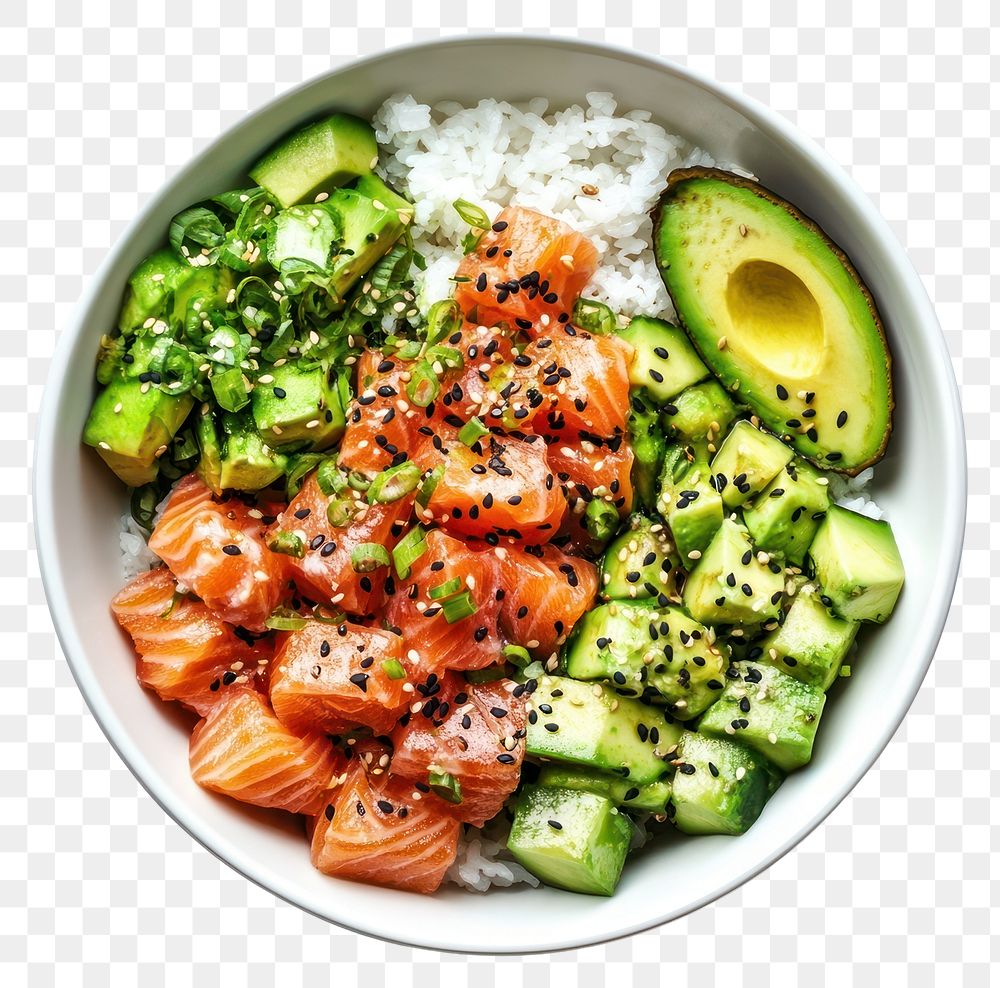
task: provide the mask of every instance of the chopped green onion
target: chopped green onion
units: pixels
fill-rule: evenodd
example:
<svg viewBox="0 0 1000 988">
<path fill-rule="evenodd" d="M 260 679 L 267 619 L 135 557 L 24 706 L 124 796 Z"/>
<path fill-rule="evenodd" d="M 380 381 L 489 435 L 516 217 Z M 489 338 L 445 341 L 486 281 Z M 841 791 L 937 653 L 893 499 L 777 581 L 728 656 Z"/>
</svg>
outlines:
<svg viewBox="0 0 1000 988">
<path fill-rule="evenodd" d="M 170 455 L 172 460 L 177 463 L 182 463 L 186 461 L 194 459 L 199 456 L 200 452 L 198 445 L 191 430 L 185 429 L 176 436 L 172 445 Z"/>
<path fill-rule="evenodd" d="M 406 678 L 407 674 L 403 665 L 397 659 L 388 659 L 382 661 L 380 665 L 382 669 L 390 680 L 398 680 Z"/>
<path fill-rule="evenodd" d="M 348 475 L 348 485 L 353 490 L 363 493 L 369 489 L 371 482 L 365 475 L 355 470 L 351 470 Z"/>
<path fill-rule="evenodd" d="M 491 224 L 488 216 L 483 208 L 466 200 L 460 198 L 453 202 L 453 206 L 463 221 L 473 227 L 481 230 L 485 230 L 489 228 Z"/>
<path fill-rule="evenodd" d="M 332 498 L 327 506 L 327 519 L 332 526 L 338 528 L 346 527 L 354 518 L 356 512 L 355 503 L 353 500 L 342 498 Z"/>
<path fill-rule="evenodd" d="M 488 435 L 488 430 L 479 418 L 474 416 L 459 430 L 458 437 L 461 442 L 467 446 L 471 447 L 477 441 L 484 436 Z"/>
<path fill-rule="evenodd" d="M 426 508 L 432 496 L 445 472 L 445 468 L 444 464 L 438 464 L 423 481 L 418 492 L 416 499 L 421 506 Z"/>
<path fill-rule="evenodd" d="M 202 248 L 215 248 L 224 241 L 226 233 L 225 228 L 215 213 L 204 207 L 196 206 L 187 209 L 176 215 L 171 221 L 168 236 L 171 245 L 178 254 L 184 254 L 182 247 L 187 247 L 187 253 L 196 257 L 205 257 L 201 254 Z"/>
<path fill-rule="evenodd" d="M 418 340 L 408 340 L 401 343 L 395 351 L 395 355 L 401 360 L 405 362 L 410 362 L 417 359 L 420 356 L 423 346 Z"/>
<path fill-rule="evenodd" d="M 195 358 L 185 345 L 170 340 L 166 345 L 156 347 L 147 370 L 158 372 L 161 380 L 160 389 L 169 394 L 182 394 L 192 389 L 198 379 Z"/>
<path fill-rule="evenodd" d="M 426 359 L 416 362 L 410 372 L 412 377 L 406 386 L 407 394 L 412 403 L 420 407 L 426 407 L 437 398 L 441 388 L 439 380 L 430 363 Z"/>
<path fill-rule="evenodd" d="M 273 363 L 285 357 L 288 353 L 294 341 L 294 328 L 291 319 L 285 319 L 281 323 L 268 344 L 262 348 L 261 357 L 264 361 Z"/>
<path fill-rule="evenodd" d="M 433 792 L 448 802 L 455 804 L 461 804 L 463 797 L 459 780 L 449 773 L 445 772 L 430 771 L 428 777 L 428 785 Z"/>
<path fill-rule="evenodd" d="M 455 299 L 448 298 L 437 301 L 429 309 L 427 319 L 426 339 L 429 344 L 434 344 L 448 338 L 461 329 L 462 319 L 462 313 Z"/>
<path fill-rule="evenodd" d="M 320 453 L 301 453 L 291 459 L 286 470 L 286 481 L 285 488 L 287 500 L 291 501 L 300 492 L 305 476 L 326 459 L 325 455 Z"/>
<path fill-rule="evenodd" d="M 617 327 L 617 318 L 614 312 L 605 304 L 595 300 L 580 298 L 576 302 L 573 308 L 572 317 L 573 324 L 593 334 L 604 335 L 614 332 Z"/>
<path fill-rule="evenodd" d="M 443 602 L 441 606 L 443 614 L 448 624 L 453 624 L 476 613 L 478 608 L 469 590 L 462 593 Z"/>
<path fill-rule="evenodd" d="M 359 544 L 351 550 L 351 565 L 355 572 L 362 573 L 370 573 L 382 567 L 390 565 L 390 557 L 388 552 L 382 544 L 369 542 Z"/>
<path fill-rule="evenodd" d="M 148 532 L 153 532 L 156 506 L 160 499 L 159 493 L 154 484 L 147 484 L 132 491 L 130 499 L 130 513 L 138 525 Z"/>
<path fill-rule="evenodd" d="M 506 670 L 504 662 L 486 667 L 482 669 L 468 671 L 465 675 L 467 682 L 474 684 L 481 684 L 495 681 L 506 678 Z"/>
<path fill-rule="evenodd" d="M 324 495 L 329 496 L 341 493 L 348 488 L 348 482 L 343 473 L 338 467 L 336 460 L 328 457 L 323 459 L 318 468 L 316 477 L 318 486 Z"/>
<path fill-rule="evenodd" d="M 428 589 L 428 597 L 432 600 L 440 600 L 452 596 L 460 590 L 463 584 L 462 577 L 456 577 Z"/>
<path fill-rule="evenodd" d="M 464 358 L 462 352 L 454 347 L 437 344 L 428 347 L 425 353 L 425 357 L 433 366 L 435 362 L 439 362 L 445 370 L 461 370 L 464 366 Z"/>
<path fill-rule="evenodd" d="M 211 388 L 217 402 L 223 409 L 232 412 L 238 411 L 247 405 L 250 399 L 247 392 L 242 370 L 238 367 L 233 367 L 224 371 L 215 373 L 211 378 Z"/>
<path fill-rule="evenodd" d="M 503 655 L 511 662 L 520 668 L 523 668 L 529 665 L 531 661 L 531 656 L 527 649 L 522 646 L 513 644 L 507 644 L 502 651 Z"/>
<path fill-rule="evenodd" d="M 312 614 L 312 618 L 321 623 L 331 625 L 338 625 L 343 623 L 346 616 L 343 611 L 329 608 L 322 604 L 317 604 L 313 609 Z M 323 613 L 328 610 L 330 613 Z"/>
<path fill-rule="evenodd" d="M 616 507 L 600 498 L 594 498 L 587 505 L 584 517 L 584 527 L 597 540 L 604 541 L 610 538 L 618 528 L 619 522 L 619 517 Z"/>
<path fill-rule="evenodd" d="M 175 590 L 168 605 L 163 612 L 160 612 L 159 619 L 164 620 L 170 616 L 178 603 L 186 597 L 186 594 Z"/>
<path fill-rule="evenodd" d="M 411 572 L 413 563 L 421 557 L 427 550 L 425 529 L 418 525 L 410 529 L 399 541 L 392 551 L 393 560 L 397 575 L 401 579 L 407 579 Z"/>
<path fill-rule="evenodd" d="M 291 631 L 300 630 L 308 625 L 308 620 L 290 609 L 279 607 L 265 620 L 265 626 L 273 630 L 284 630 Z"/>
<path fill-rule="evenodd" d="M 411 461 L 405 461 L 394 467 L 390 467 L 382 471 L 372 480 L 367 493 L 369 503 L 391 503 L 400 499 L 414 490 L 420 482 L 421 472 L 419 467 Z"/>
<path fill-rule="evenodd" d="M 303 541 L 299 536 L 292 532 L 282 531 L 277 531 L 270 536 L 266 544 L 272 552 L 286 555 L 296 558 L 303 558 L 305 554 L 305 549 Z"/>
</svg>

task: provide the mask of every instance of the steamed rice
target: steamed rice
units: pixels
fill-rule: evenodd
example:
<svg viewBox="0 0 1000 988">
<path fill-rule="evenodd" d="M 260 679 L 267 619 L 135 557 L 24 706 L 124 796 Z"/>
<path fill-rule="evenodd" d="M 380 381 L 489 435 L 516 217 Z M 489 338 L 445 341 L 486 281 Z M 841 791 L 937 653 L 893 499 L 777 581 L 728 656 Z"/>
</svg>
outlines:
<svg viewBox="0 0 1000 988">
<path fill-rule="evenodd" d="M 601 265 L 585 293 L 627 316 L 642 314 L 672 319 L 676 316 L 656 267 L 651 248 L 652 227 L 649 213 L 663 187 L 663 176 L 676 166 L 716 164 L 712 156 L 656 125 L 647 111 L 619 113 L 612 94 L 596 92 L 586 95 L 586 105 L 551 112 L 548 101 L 539 97 L 522 106 L 489 99 L 469 108 L 450 101 L 430 107 L 405 94 L 389 98 L 372 120 L 382 149 L 378 172 L 414 200 L 413 244 L 428 262 L 426 272 L 416 272 L 421 311 L 453 291 L 450 279 L 462 254 L 461 241 L 469 230 L 452 205 L 460 197 L 482 206 L 492 220 L 508 203 L 526 206 L 557 217 L 591 238 L 601 253 Z M 524 883 L 536 887 L 540 882 L 513 859 L 506 845 L 509 823 L 506 812 L 483 828 L 463 827 L 456 859 L 446 874 L 446 881 L 477 892 Z M 875 471 L 869 468 L 852 478 L 828 472 L 831 500 L 877 520 L 884 514 L 867 493 Z M 125 581 L 161 563 L 147 546 L 145 533 L 126 511 L 119 536 Z M 634 848 L 649 840 L 644 820 L 635 821 Z M 747 175 L 738 167 L 726 162 L 720 166 Z M 169 494 L 157 507 L 157 519 Z"/>
</svg>

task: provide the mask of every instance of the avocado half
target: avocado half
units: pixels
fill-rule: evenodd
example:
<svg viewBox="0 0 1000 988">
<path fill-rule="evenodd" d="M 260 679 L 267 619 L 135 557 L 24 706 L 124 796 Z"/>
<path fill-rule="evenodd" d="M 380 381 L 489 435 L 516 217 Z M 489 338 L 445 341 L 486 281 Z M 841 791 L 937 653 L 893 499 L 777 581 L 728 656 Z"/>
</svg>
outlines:
<svg viewBox="0 0 1000 988">
<path fill-rule="evenodd" d="M 660 272 L 682 324 L 705 361 L 724 386 L 748 405 L 768 428 L 817 465 L 853 475 L 882 458 L 892 429 L 893 395 L 890 352 L 874 299 L 848 258 L 814 221 L 755 181 L 715 168 L 674 169 L 654 213 L 654 251 Z"/>
</svg>

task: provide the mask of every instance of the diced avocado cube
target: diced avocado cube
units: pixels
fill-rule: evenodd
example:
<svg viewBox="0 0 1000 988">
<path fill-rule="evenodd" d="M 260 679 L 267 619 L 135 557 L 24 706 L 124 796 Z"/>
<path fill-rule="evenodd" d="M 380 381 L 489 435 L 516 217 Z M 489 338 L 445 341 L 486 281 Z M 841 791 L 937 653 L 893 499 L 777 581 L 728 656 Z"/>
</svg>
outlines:
<svg viewBox="0 0 1000 988">
<path fill-rule="evenodd" d="M 833 615 L 820 599 L 819 592 L 814 587 L 801 590 L 796 594 L 781 626 L 758 643 L 760 651 L 759 661 L 771 664 L 800 681 L 826 692 L 838 676 L 839 670 L 855 639 L 859 626 L 858 622 L 842 620 Z"/>
<path fill-rule="evenodd" d="M 891 527 L 884 521 L 877 521 L 839 506 L 830 507 L 809 549 L 816 577 L 836 612 L 844 619 L 856 621 L 884 622 L 892 613 L 904 581 L 903 565 Z"/>
<path fill-rule="evenodd" d="M 566 668 L 570 676 L 582 680 L 608 680 L 620 696 L 640 696 L 644 700 L 663 703 L 674 718 L 684 720 L 697 716 L 716 700 L 722 690 L 727 658 L 708 630 L 677 607 L 659 605 L 652 601 L 613 601 L 591 609 L 577 624 L 566 650 Z"/>
<path fill-rule="evenodd" d="M 266 374 L 257 383 L 252 393 L 253 416 L 260 433 L 274 448 L 306 443 L 314 450 L 326 449 L 342 437 L 346 424 L 345 411 L 350 397 L 346 377 L 333 368 L 302 359 L 267 368 Z"/>
<path fill-rule="evenodd" d="M 374 131 L 366 121 L 346 114 L 336 114 L 298 130 L 281 141 L 256 163 L 249 173 L 255 182 L 270 192 L 283 207 L 305 202 L 312 202 L 323 193 L 330 194 L 336 189 L 371 171 L 377 160 L 378 152 Z"/>
<path fill-rule="evenodd" d="M 825 693 L 820 689 L 797 680 L 771 665 L 746 662 L 736 667 L 741 675 L 735 679 L 727 679 L 725 690 L 715 704 L 706 711 L 698 727 L 700 733 L 723 739 L 731 738 L 753 749 L 784 771 L 790 771 L 809 762 L 817 729 L 826 699 Z"/>
<path fill-rule="evenodd" d="M 744 419 L 736 422 L 726 437 L 711 463 L 711 468 L 724 503 L 730 510 L 739 507 L 766 487 L 792 458 L 793 452 L 778 439 L 762 431 Z"/>
<path fill-rule="evenodd" d="M 676 445 L 668 448 L 665 455 L 657 505 L 659 512 L 666 518 L 680 558 L 686 564 L 707 548 L 724 520 L 724 509 L 721 497 L 712 485 L 712 474 L 707 460 L 702 453 L 691 454 L 688 449 Z"/>
<path fill-rule="evenodd" d="M 223 441 L 219 480 L 222 488 L 252 491 L 263 489 L 279 478 L 285 472 L 286 458 L 274 452 L 257 431 L 253 418 L 247 410 L 239 413 L 223 413 L 221 419 Z"/>
<path fill-rule="evenodd" d="M 349 291 L 389 250 L 406 229 L 402 216 L 412 216 L 412 212 L 400 212 L 379 198 L 371 198 L 352 190 L 340 190 L 329 199 L 330 206 L 340 211 L 342 226 L 342 235 L 337 255 L 333 260 L 330 281 L 330 291 L 342 300 Z"/>
<path fill-rule="evenodd" d="M 600 770 L 613 772 L 638 784 L 650 783 L 664 774 L 666 752 L 677 742 L 681 728 L 667 720 L 663 713 L 637 700 L 620 697 L 612 690 L 595 683 L 586 683 L 563 677 L 543 676 L 531 696 L 525 751 L 534 757 L 590 766 Z"/>
<path fill-rule="evenodd" d="M 275 217 L 273 233 L 267 241 L 267 261 L 279 272 L 286 291 L 299 292 L 303 286 L 299 283 L 303 277 L 327 278 L 333 256 L 344 236 L 342 212 L 330 206 L 330 200 L 318 203 L 298 205 L 279 211 Z"/>
<path fill-rule="evenodd" d="M 619 335 L 633 346 L 636 352 L 629 371 L 630 381 L 634 388 L 643 388 L 660 404 L 668 402 L 689 386 L 704 380 L 709 376 L 709 372 L 682 330 L 660 319 L 638 316 L 633 318 L 627 327 L 618 331 Z"/>
<path fill-rule="evenodd" d="M 665 526 L 641 515 L 636 514 L 631 516 L 624 530 L 608 545 L 600 566 L 602 596 L 606 599 L 629 599 L 664 598 L 675 595 L 680 564 L 673 542 Z"/>
<path fill-rule="evenodd" d="M 131 348 L 132 364 L 123 364 L 107 386 L 97 395 L 84 428 L 83 442 L 96 448 L 100 456 L 124 483 L 131 487 L 138 487 L 157 479 L 159 459 L 183 424 L 193 405 L 193 398 L 187 393 L 176 395 L 167 393 L 149 382 L 143 383 L 138 379 L 171 343 L 164 337 L 139 336 Z"/>
<path fill-rule="evenodd" d="M 195 435 L 200 451 L 197 472 L 207 486 L 216 494 L 222 494 L 222 446 L 216 426 L 214 414 L 207 406 L 203 406 L 203 410 L 195 416 Z"/>
<path fill-rule="evenodd" d="M 621 874 L 631 841 L 632 826 L 610 800 L 593 793 L 569 789 L 526 786 L 519 797 L 508 841 L 508 848 L 516 860 L 545 883 L 576 892 L 600 895 L 612 895 Z"/>
<path fill-rule="evenodd" d="M 591 792 L 609 799 L 617 805 L 654 813 L 664 813 L 671 794 L 671 783 L 667 777 L 644 785 L 637 785 L 633 782 L 613 775 L 588 768 L 550 763 L 541 768 L 537 782 L 539 786 L 564 788 Z"/>
<path fill-rule="evenodd" d="M 828 489 L 824 479 L 818 471 L 804 460 L 797 458 L 785 467 L 751 504 L 743 507 L 743 519 L 754 542 L 759 548 L 773 554 L 782 554 L 786 560 L 800 566 L 829 505 Z"/>
<path fill-rule="evenodd" d="M 354 187 L 355 191 L 372 200 L 377 200 L 389 209 L 396 212 L 404 226 L 409 225 L 412 219 L 415 208 L 413 204 L 395 191 L 382 180 L 375 172 L 361 176 Z"/>
<path fill-rule="evenodd" d="M 685 732 L 676 757 L 681 761 L 673 780 L 671 816 L 675 825 L 684 833 L 693 835 L 712 834 L 737 835 L 746 832 L 758 818 L 772 790 L 770 771 L 761 755 L 728 740 L 704 736 L 699 733 Z"/>
<path fill-rule="evenodd" d="M 628 435 L 633 454 L 631 478 L 639 506 L 650 511 L 656 510 L 656 501 L 659 480 L 667 445 L 658 410 L 644 391 L 637 391 L 632 394 L 630 402 L 631 408 L 628 420 Z"/>
<path fill-rule="evenodd" d="M 688 387 L 664 407 L 663 421 L 668 432 L 680 443 L 693 445 L 712 453 L 737 416 L 738 410 L 729 396 L 719 383 L 713 380 Z"/>
<path fill-rule="evenodd" d="M 760 561 L 744 526 L 730 518 L 726 518 L 686 581 L 683 595 L 684 605 L 692 616 L 706 624 L 756 625 L 778 616 L 783 598 L 784 585 L 781 567 L 772 562 L 766 563 Z"/>
</svg>

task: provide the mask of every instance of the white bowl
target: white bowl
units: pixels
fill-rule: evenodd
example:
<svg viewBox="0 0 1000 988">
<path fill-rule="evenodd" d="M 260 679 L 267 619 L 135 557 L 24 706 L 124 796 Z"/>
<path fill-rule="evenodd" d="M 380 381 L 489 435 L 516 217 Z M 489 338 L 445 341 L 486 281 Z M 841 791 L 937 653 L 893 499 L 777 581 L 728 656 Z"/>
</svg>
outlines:
<svg viewBox="0 0 1000 988">
<path fill-rule="evenodd" d="M 152 198 L 107 257 L 61 338 L 51 369 L 37 437 L 35 523 L 44 581 L 60 641 L 86 699 L 112 744 L 152 796 L 192 836 L 238 871 L 288 901 L 346 928 L 421 947 L 484 953 L 518 953 L 584 945 L 639 931 L 676 918 L 735 888 L 776 860 L 826 817 L 874 762 L 909 708 L 939 640 L 954 588 L 964 527 L 966 474 L 960 402 L 944 341 L 925 292 L 899 244 L 862 191 L 814 144 L 768 108 L 677 65 L 621 49 L 557 38 L 490 36 L 419 44 L 360 60 L 305 84 L 250 115 L 209 146 Z M 450 885 L 431 898 L 336 880 L 313 870 L 299 823 L 280 814 L 255 811 L 204 792 L 188 776 L 186 718 L 136 685 L 132 650 L 117 629 L 107 607 L 121 583 L 117 533 L 125 498 L 119 482 L 79 440 L 95 387 L 91 370 L 100 334 L 114 324 L 123 288 L 131 268 L 163 240 L 170 217 L 189 204 L 238 183 L 250 163 L 278 136 L 311 118 L 337 108 L 369 116 L 390 93 L 411 92 L 421 100 L 548 97 L 555 105 L 576 102 L 591 90 L 611 90 L 623 106 L 650 109 L 663 124 L 722 159 L 739 162 L 813 218 L 847 251 L 878 300 L 894 355 L 897 405 L 893 438 L 876 474 L 876 498 L 889 514 L 906 568 L 907 584 L 892 620 L 884 628 L 865 630 L 852 678 L 838 685 L 823 717 L 813 762 L 785 782 L 749 833 L 739 838 L 707 837 L 658 841 L 628 863 L 618 893 L 607 900 L 528 886 L 478 897 Z"/>
</svg>

